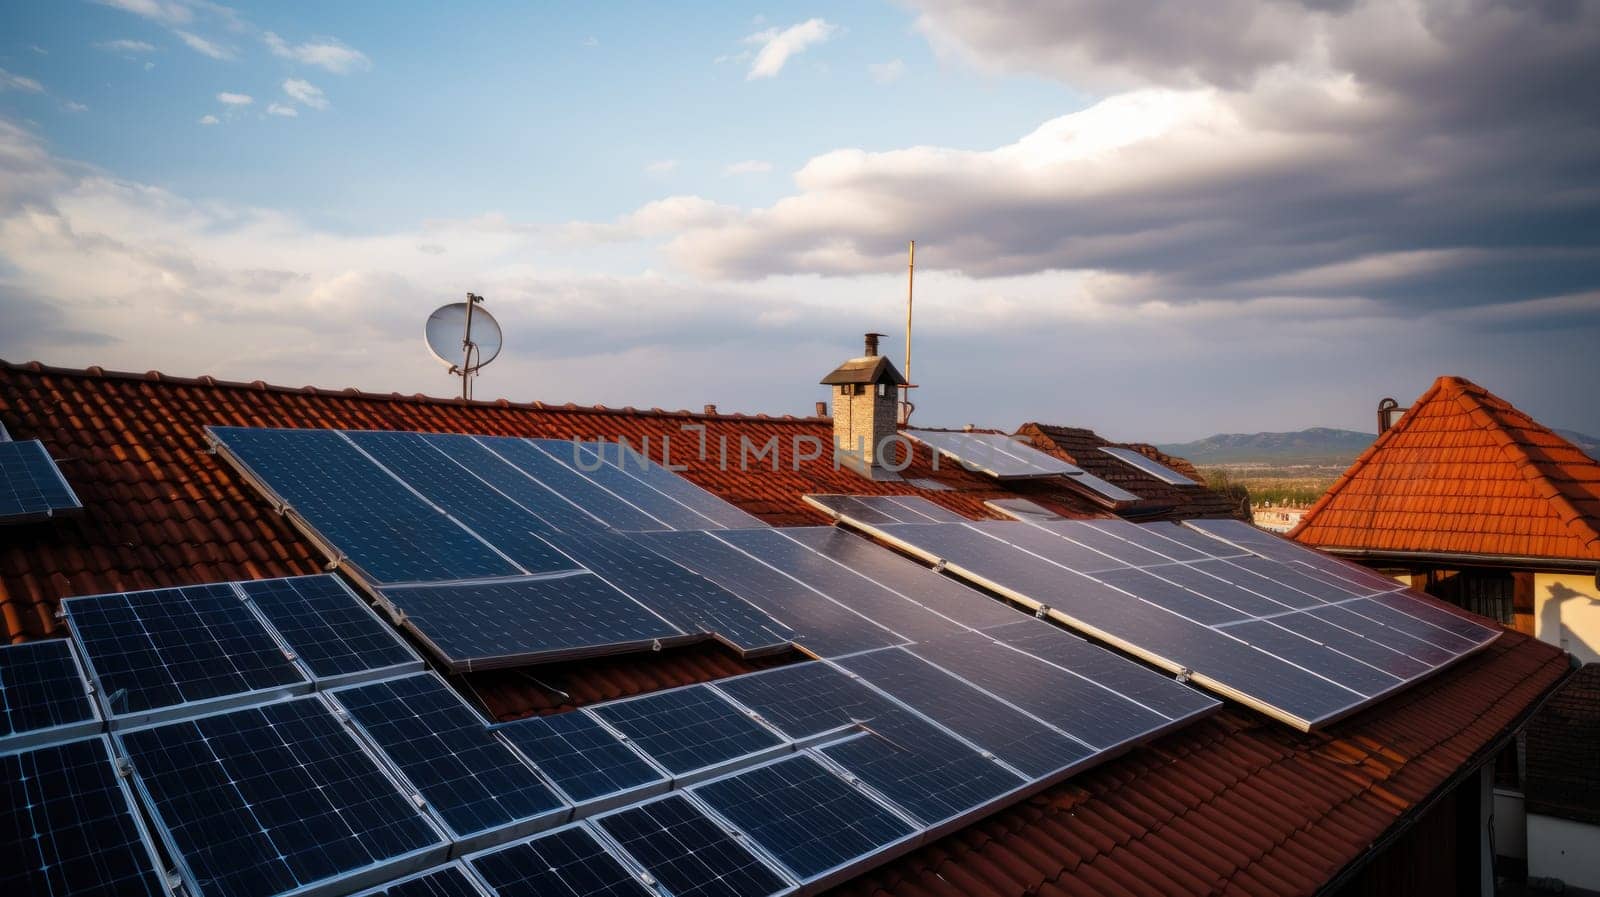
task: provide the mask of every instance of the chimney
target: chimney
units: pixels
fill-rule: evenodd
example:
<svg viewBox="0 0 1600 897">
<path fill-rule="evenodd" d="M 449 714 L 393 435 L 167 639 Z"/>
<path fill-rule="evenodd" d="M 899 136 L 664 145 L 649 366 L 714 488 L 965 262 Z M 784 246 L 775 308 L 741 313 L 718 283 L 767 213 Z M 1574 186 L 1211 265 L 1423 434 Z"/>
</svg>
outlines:
<svg viewBox="0 0 1600 897">
<path fill-rule="evenodd" d="M 819 418 L 823 418 L 828 416 L 828 404 L 824 401 L 819 401 L 815 403 L 815 416 Z"/>
<path fill-rule="evenodd" d="M 1395 399 L 1386 397 L 1379 402 L 1377 412 L 1377 420 L 1378 434 L 1381 435 L 1394 425 L 1408 409 L 1400 407 Z"/>
<path fill-rule="evenodd" d="M 878 332 L 865 335 L 865 355 L 845 362 L 820 381 L 832 388 L 835 453 L 842 462 L 866 476 L 889 477 L 878 451 L 897 433 L 899 387 L 907 382 L 888 359 L 878 354 Z"/>
<path fill-rule="evenodd" d="M 718 413 L 716 404 L 705 404 L 702 412 L 706 415 L 715 415 Z"/>
</svg>

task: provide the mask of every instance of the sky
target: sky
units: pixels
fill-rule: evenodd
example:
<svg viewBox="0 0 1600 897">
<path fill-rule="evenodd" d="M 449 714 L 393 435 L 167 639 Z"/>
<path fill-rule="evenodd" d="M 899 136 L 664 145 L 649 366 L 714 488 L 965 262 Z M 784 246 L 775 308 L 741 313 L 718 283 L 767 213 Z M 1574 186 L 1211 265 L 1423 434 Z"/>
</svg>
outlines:
<svg viewBox="0 0 1600 897">
<path fill-rule="evenodd" d="M 1219 433 L 1329 426 L 1370 430 L 1379 398 L 1412 399 L 1440 375 L 1468 376 L 1550 425 L 1600 433 L 1600 47 L 1600 5 L 1579 0 L 1218 0 L 1205 4 L 1099 0 L 927 0 L 742 4 L 217 4 L 200 0 L 22 1 L 0 7 L 0 359 L 446 396 L 457 387 L 420 340 L 427 313 L 474 291 L 503 325 L 506 348 L 476 382 L 476 397 L 806 415 L 828 393 L 816 382 L 876 330 L 896 363 L 903 362 L 907 240 L 918 241 L 913 364 L 917 425 L 1014 427 L 1028 420 L 1093 427 L 1111 438 L 1174 442 Z"/>
</svg>

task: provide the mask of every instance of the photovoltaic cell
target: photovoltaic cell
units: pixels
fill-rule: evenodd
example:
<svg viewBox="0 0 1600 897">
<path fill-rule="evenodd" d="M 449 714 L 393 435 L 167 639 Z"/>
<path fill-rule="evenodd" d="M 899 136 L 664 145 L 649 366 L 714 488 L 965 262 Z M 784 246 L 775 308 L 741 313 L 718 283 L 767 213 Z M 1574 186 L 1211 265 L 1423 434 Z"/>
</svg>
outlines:
<svg viewBox="0 0 1600 897">
<path fill-rule="evenodd" d="M 285 655 L 264 625 L 228 584 L 216 584 L 66 599 L 61 604 L 111 715 L 129 717 L 157 710 L 251 694 L 282 694 L 310 690 L 307 678 Z"/>
<path fill-rule="evenodd" d="M 43 518 L 58 513 L 83 510 L 81 503 L 40 440 L 0 441 L 0 523 Z"/>
<path fill-rule="evenodd" d="M 88 685 L 77 667 L 70 640 L 53 639 L 0 647 L 0 750 L 10 750 L 22 744 L 64 739 L 92 733 L 99 728 L 99 718 L 90 699 Z"/>
<path fill-rule="evenodd" d="M 1023 779 L 933 725 L 903 710 L 874 718 L 860 735 L 817 747 L 818 751 L 929 827 L 978 808 L 1026 784 Z"/>
<path fill-rule="evenodd" d="M 649 645 L 655 640 L 679 638 L 685 634 L 594 575 L 587 572 L 569 576 L 415 586 L 381 590 L 385 600 L 401 610 L 408 623 L 451 669 L 477 669 L 521 664 L 535 660 L 590 656 Z"/>
<path fill-rule="evenodd" d="M 168 892 L 155 864 L 156 860 L 114 766 L 105 736 L 40 747 L 0 756 L 0 856 L 0 892 L 9 895 L 75 895 L 79 897 L 166 897 Z"/>
<path fill-rule="evenodd" d="M 1002 479 L 1068 475 L 1081 472 L 1081 468 L 1031 447 L 1020 440 L 1000 434 L 909 429 L 903 431 L 905 435 L 928 446 L 941 454 L 954 459 L 966 467 Z"/>
<path fill-rule="evenodd" d="M 386 473 L 336 431 L 213 427 L 207 429 L 226 451 L 304 519 L 373 583 L 386 583 L 516 575 L 521 571 Z"/>
<path fill-rule="evenodd" d="M 903 639 L 867 618 L 827 598 L 798 581 L 740 551 L 708 532 L 679 531 L 635 535 L 645 546 L 694 571 L 748 601 L 794 631 L 794 640 L 816 655 L 831 656 L 903 643 Z"/>
<path fill-rule="evenodd" d="M 159 827 L 163 827 L 193 893 L 207 897 L 266 897 L 353 873 L 393 867 L 399 875 L 443 858 L 447 844 L 318 698 L 306 697 L 123 733 L 120 738 Z"/>
<path fill-rule="evenodd" d="M 1081 525 L 1117 537 L 1172 560 L 1185 562 L 1207 560 L 1211 555 L 1184 543 L 1165 537 L 1162 532 L 1177 528 L 1169 526 L 1158 528 L 1148 525 L 1143 525 L 1120 519 L 1096 519 L 1081 521 Z"/>
<path fill-rule="evenodd" d="M 595 823 L 675 897 L 761 897 L 787 889 L 789 883 L 682 796 L 672 795 L 596 818 Z"/>
<path fill-rule="evenodd" d="M 631 739 L 638 748 L 676 777 L 717 765 L 754 753 L 779 747 L 783 741 L 702 684 L 594 706 L 591 711 Z"/>
<path fill-rule="evenodd" d="M 533 534 L 547 527 L 544 521 L 498 491 L 430 444 L 420 433 L 351 430 L 344 435 L 391 472 L 507 556 L 528 573 L 547 573 L 571 569 L 574 565 Z"/>
<path fill-rule="evenodd" d="M 469 857 L 466 862 L 501 897 L 656 897 L 655 892 L 646 888 L 633 873 L 599 843 L 586 826 L 580 824 L 545 833 L 526 840 Z"/>
<path fill-rule="evenodd" d="M 785 649 L 794 638 L 794 633 L 755 606 L 704 577 L 660 555 L 626 535 L 606 533 L 546 535 L 548 541 L 570 557 L 640 603 L 655 611 L 685 632 L 714 633 L 746 653 Z"/>
<path fill-rule="evenodd" d="M 598 450 L 607 460 L 656 490 L 695 510 L 718 525 L 730 528 L 753 528 L 763 525 L 760 520 L 693 483 L 688 479 L 646 458 L 642 449 L 649 449 L 649 444 L 645 443 L 637 449 L 625 443 L 606 443 L 599 446 Z M 663 440 L 664 451 L 670 451 L 670 442 Z M 677 463 L 671 456 L 666 461 Z"/>
<path fill-rule="evenodd" d="M 577 443 L 555 440 L 534 440 L 546 452 L 587 479 L 653 518 L 656 522 L 648 529 L 713 529 L 721 527 L 698 512 L 655 489 L 616 466 L 604 462 L 599 454 L 599 443 Z"/>
<path fill-rule="evenodd" d="M 901 710 L 882 695 L 830 665 L 813 661 L 716 681 L 715 687 L 758 714 L 769 724 L 791 739 L 804 739 L 897 713 Z"/>
<path fill-rule="evenodd" d="M 926 499 L 916 496 L 812 494 L 803 497 L 806 502 L 836 517 L 843 516 L 879 523 L 913 523 L 962 522 L 965 518 Z"/>
<path fill-rule="evenodd" d="M 577 504 L 559 494 L 556 488 L 533 478 L 489 449 L 492 438 L 455 434 L 426 434 L 422 438 L 429 444 L 467 469 L 523 508 L 542 523 L 535 532 L 559 531 L 568 532 L 601 530 L 605 526 L 599 519 L 579 508 Z M 507 440 L 508 444 L 520 440 Z"/>
<path fill-rule="evenodd" d="M 1061 520 L 1066 518 L 1028 499 L 1013 498 L 1015 499 L 1005 499 L 985 500 L 984 505 L 990 509 L 1006 515 L 1014 520 L 1031 521 Z"/>
<path fill-rule="evenodd" d="M 975 542 L 971 531 L 977 531 L 995 541 L 1016 547 L 1052 562 L 1079 572 L 1092 574 L 1101 571 L 1127 567 L 1128 563 L 1098 549 L 1074 540 L 1069 540 L 1039 525 L 997 521 L 985 521 L 967 525 L 965 530 L 940 531 L 927 534 L 943 544 L 948 543 L 953 551 L 971 551 L 973 546 L 981 544 L 981 539 Z M 980 550 L 987 552 L 995 550 L 996 546 L 984 545 Z M 918 538 L 922 537 L 921 531 L 916 531 Z"/>
<path fill-rule="evenodd" d="M 632 748 L 588 714 L 579 710 L 542 717 L 533 717 L 502 724 L 495 729 L 575 803 L 582 803 L 629 791 L 667 783 L 666 777 Z"/>
<path fill-rule="evenodd" d="M 865 653 L 841 660 L 840 664 L 914 709 L 989 752 L 1030 777 L 1041 778 L 1086 759 L 1095 752 L 1091 747 L 1064 735 L 1035 718 L 984 693 L 962 679 L 947 674 L 900 648 Z"/>
<path fill-rule="evenodd" d="M 476 437 L 475 441 L 497 454 L 507 462 L 571 501 L 613 529 L 632 531 L 661 529 L 663 524 L 600 486 L 558 458 L 571 458 L 580 451 L 573 442 L 546 440 L 535 441 L 503 437 Z M 555 454 L 541 448 L 547 443 Z"/>
<path fill-rule="evenodd" d="M 1200 485 L 1190 478 L 1139 452 L 1129 449 L 1111 446 L 1102 446 L 1100 451 L 1165 483 L 1180 486 L 1196 486 Z"/>
<path fill-rule="evenodd" d="M 859 790 L 852 787 L 809 756 L 802 753 L 697 786 L 693 793 L 719 814 L 739 828 L 801 881 L 808 881 L 882 849 L 914 833 L 913 827 Z"/>
<path fill-rule="evenodd" d="M 389 626 L 381 620 L 335 575 L 309 576 L 240 582 L 239 586 L 318 682 L 327 682 L 420 669 L 423 663 Z"/>
<path fill-rule="evenodd" d="M 1025 619 L 1007 626 L 988 630 L 985 634 L 1049 663 L 1078 673 L 1171 720 L 1179 720 L 1215 710 L 1220 703 L 1202 692 L 1180 685 L 1170 678 L 1106 650 L 1066 631 L 1057 625 L 1041 620 Z"/>
<path fill-rule="evenodd" d="M 360 893 L 357 897 L 484 897 L 484 892 L 458 864 L 452 863 L 415 875 L 406 877 Z"/>
<path fill-rule="evenodd" d="M 550 815 L 565 809 L 563 803 L 520 757 L 488 729 L 486 725 L 445 683 L 432 674 L 418 674 L 335 690 L 334 695 L 389 760 L 424 798 L 458 839 Z"/>
</svg>

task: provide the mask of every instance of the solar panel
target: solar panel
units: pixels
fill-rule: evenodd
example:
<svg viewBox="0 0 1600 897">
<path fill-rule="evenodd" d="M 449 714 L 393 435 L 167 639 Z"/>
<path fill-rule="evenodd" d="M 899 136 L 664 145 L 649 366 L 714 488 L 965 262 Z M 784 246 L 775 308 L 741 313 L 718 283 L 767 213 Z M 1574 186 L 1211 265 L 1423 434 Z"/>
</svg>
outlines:
<svg viewBox="0 0 1600 897">
<path fill-rule="evenodd" d="M 1181 687 L 1174 681 L 1140 664 L 1106 650 L 1047 621 L 1035 619 L 1023 619 L 1008 626 L 987 630 L 985 634 L 1051 664 L 1077 673 L 1171 720 L 1177 720 L 1211 712 L 1221 706 L 1217 700 L 1192 688 Z"/>
<path fill-rule="evenodd" d="M 382 589 L 379 595 L 402 614 L 406 624 L 450 670 L 483 669 L 644 649 L 660 642 L 684 638 L 684 633 L 590 572 L 562 576 L 423 585 Z"/>
<path fill-rule="evenodd" d="M 368 582 L 387 583 L 516 575 L 520 570 L 370 460 L 337 431 L 210 427 L 208 432 L 224 455 L 242 469 L 264 492 L 290 507 L 313 531 L 334 557 L 354 564 Z"/>
<path fill-rule="evenodd" d="M 577 505 L 604 525 L 618 530 L 641 531 L 665 528 L 662 523 L 620 498 L 558 459 L 564 453 L 569 459 L 576 450 L 572 442 L 527 440 L 504 437 L 474 437 L 476 441 L 512 465 Z M 549 444 L 551 451 L 544 449 L 544 444 Z"/>
<path fill-rule="evenodd" d="M 724 542 L 712 533 L 679 531 L 635 535 L 645 546 L 694 571 L 748 601 L 794 631 L 794 640 L 807 650 L 820 656 L 832 656 L 903 643 L 903 639 L 866 617 L 826 597 L 793 578 Z"/>
<path fill-rule="evenodd" d="M 101 729 L 101 719 L 90 697 L 90 688 L 67 639 L 53 639 L 0 647 L 0 751 L 14 750 L 31 745 L 66 740 L 92 734 Z"/>
<path fill-rule="evenodd" d="M 0 441 L 0 523 L 23 522 L 48 518 L 56 514 L 81 511 L 82 504 L 41 442 L 37 440 Z"/>
<path fill-rule="evenodd" d="M 205 585 L 64 599 L 61 606 L 108 716 L 117 724 L 198 713 L 221 706 L 309 691 L 309 679 L 286 655 L 263 623 L 228 584 Z"/>
<path fill-rule="evenodd" d="M 875 622 L 904 641 L 919 641 L 963 630 L 959 623 L 931 612 L 908 596 L 888 589 L 871 579 L 816 552 L 790 537 L 786 529 L 767 528 L 755 530 L 730 530 L 719 533 L 718 537 Z"/>
<path fill-rule="evenodd" d="M 968 469 L 984 473 L 997 479 L 1030 478 L 1081 473 L 1081 468 L 1038 450 L 1018 439 L 1000 434 L 912 429 L 903 430 L 905 435 L 956 461 Z"/>
<path fill-rule="evenodd" d="M 859 536 L 837 527 L 789 527 L 783 529 L 784 535 L 904 596 L 910 597 L 927 609 L 971 628 L 982 629 L 1014 622 L 1019 614 L 1006 604 L 893 552 L 887 551 Z"/>
<path fill-rule="evenodd" d="M 647 484 L 618 467 L 603 460 L 600 454 L 602 443 L 555 440 L 535 440 L 536 444 L 561 463 L 573 469 L 589 480 L 650 517 L 656 522 L 646 529 L 715 529 L 721 526 L 693 509 Z M 610 452 L 614 454 L 618 451 L 614 446 Z"/>
<path fill-rule="evenodd" d="M 393 474 L 503 553 L 527 573 L 546 573 L 572 569 L 571 562 L 533 534 L 549 525 L 437 449 L 419 433 L 351 430 L 343 435 Z"/>
<path fill-rule="evenodd" d="M 883 805 L 847 783 L 810 756 L 801 753 L 695 786 L 693 794 L 747 835 L 755 844 L 780 862 L 801 884 L 810 884 L 842 871 L 913 836 L 919 830 Z"/>
<path fill-rule="evenodd" d="M 458 843 L 491 832 L 496 840 L 506 840 L 562 820 L 568 808 L 511 747 L 493 735 L 486 723 L 434 674 L 424 673 L 342 688 L 331 693 L 402 776 L 427 800 L 429 806 Z"/>
<path fill-rule="evenodd" d="M 784 749 L 784 741 L 704 685 L 694 685 L 598 705 L 589 709 L 598 717 L 630 739 L 642 751 L 681 782 L 690 777 L 756 755 Z"/>
<path fill-rule="evenodd" d="M 675 794 L 595 818 L 595 824 L 674 897 L 762 897 L 790 889 L 789 882 L 682 795 Z"/>
<path fill-rule="evenodd" d="M 667 789 L 669 783 L 666 775 L 632 747 L 586 712 L 580 710 L 540 717 L 532 717 L 498 725 L 495 729 L 562 792 L 573 804 L 620 803 L 619 798 L 636 798 Z"/>
<path fill-rule="evenodd" d="M 1090 757 L 1096 749 L 985 693 L 961 678 L 948 674 L 901 648 L 869 652 L 840 660 L 839 664 L 917 711 L 991 753 L 1030 778 L 1043 778 Z"/>
<path fill-rule="evenodd" d="M 1159 526 L 1143 525 L 1120 519 L 1094 519 L 1081 521 L 1081 526 L 1111 535 L 1172 560 L 1187 562 L 1207 560 L 1213 555 L 1183 542 L 1168 538 L 1166 533 L 1178 530 L 1171 525 Z"/>
<path fill-rule="evenodd" d="M 501 897 L 657 897 L 657 892 L 645 886 L 637 875 L 606 849 L 595 837 L 586 824 L 576 824 L 465 858 L 468 865 Z"/>
<path fill-rule="evenodd" d="M 898 708 L 883 695 L 831 665 L 817 660 L 719 680 L 714 687 L 759 715 L 767 723 L 790 739 L 804 740 L 835 730 L 841 730 L 898 712 Z"/>
<path fill-rule="evenodd" d="M 1142 497 L 1113 483 L 1085 471 L 1069 473 L 1066 482 L 1076 485 L 1080 490 L 1088 492 L 1103 500 L 1102 505 L 1108 502 L 1114 506 L 1126 503 L 1141 501 Z"/>
<path fill-rule="evenodd" d="M 1062 520 L 1066 518 L 1028 499 L 1013 498 L 988 500 L 984 502 L 984 506 L 1015 520 L 1032 521 Z"/>
<path fill-rule="evenodd" d="M 0 755 L 0 843 L 0 892 L 9 895 L 75 895 L 79 897 L 166 897 L 168 891 L 153 848 L 113 761 L 106 737 L 101 736 Z"/>
<path fill-rule="evenodd" d="M 551 485 L 534 478 L 488 448 L 493 438 L 454 434 L 426 434 L 422 438 L 439 451 L 457 462 L 538 519 L 542 525 L 534 529 L 538 532 L 555 531 L 571 532 L 600 530 L 605 524 L 558 491 L 561 482 Z M 507 445 L 520 440 L 507 440 Z"/>
<path fill-rule="evenodd" d="M 1194 480 L 1151 458 L 1135 450 L 1111 446 L 1102 446 L 1100 451 L 1140 471 L 1165 483 L 1178 486 L 1200 486 Z"/>
<path fill-rule="evenodd" d="M 458 862 L 442 866 L 396 880 L 360 893 L 354 897 L 486 897 L 486 893 Z"/>
<path fill-rule="evenodd" d="M 203 897 L 261 897 L 338 882 L 341 890 L 352 891 L 444 861 L 448 844 L 319 698 L 311 696 L 120 733 L 120 741 L 132 763 L 140 791 L 191 893 Z"/>
<path fill-rule="evenodd" d="M 696 511 L 713 522 L 727 528 L 753 528 L 763 525 L 761 521 L 695 484 L 683 476 L 648 459 L 649 442 L 647 437 L 643 444 L 637 449 L 624 442 L 600 444 L 599 450 L 606 460 L 663 494 Z M 663 436 L 663 451 L 670 453 L 671 443 Z M 666 460 L 672 462 L 670 455 Z"/>
<path fill-rule="evenodd" d="M 619 533 L 547 535 L 545 539 L 597 575 L 673 623 L 682 631 L 714 634 L 747 655 L 787 649 L 795 634 L 751 603 L 694 572 L 659 555 L 644 544 Z"/>
<path fill-rule="evenodd" d="M 1327 724 L 1413 682 L 1412 664 L 1394 661 L 1381 649 L 1396 650 L 1404 639 L 1418 639 L 1444 651 L 1450 661 L 1484 646 L 1498 633 L 1487 627 L 1398 591 L 1364 596 L 1354 577 L 1338 578 L 1288 558 L 1305 549 L 1268 543 L 1261 547 L 1283 561 L 1253 554 L 1223 560 L 1206 557 L 1192 539 L 1168 539 L 1163 530 L 1097 522 L 978 522 L 959 526 L 849 523 L 948 570 L 1141 658 L 1304 729 Z M 1235 532 L 1242 524 L 1230 521 L 1195 521 L 1196 530 L 1218 523 L 1235 546 L 1274 537 Z M 953 671 L 981 685 L 980 674 L 999 675 L 1005 667 L 984 650 L 980 667 Z M 1319 609 L 1341 610 L 1358 603 L 1360 623 L 1344 626 Z M 911 650 L 946 667 L 946 661 L 929 655 L 938 648 L 922 643 Z M 1436 653 L 1410 654 L 1409 659 L 1437 669 Z M 1374 622 L 1387 633 L 1360 632 Z"/>
<path fill-rule="evenodd" d="M 854 519 L 870 520 L 875 523 L 907 523 L 962 522 L 965 518 L 926 499 L 916 496 L 808 494 L 802 500 L 835 518 L 848 515 Z"/>
<path fill-rule="evenodd" d="M 335 575 L 316 575 L 242 582 L 237 584 L 322 688 L 421 670 L 423 661 Z"/>
</svg>

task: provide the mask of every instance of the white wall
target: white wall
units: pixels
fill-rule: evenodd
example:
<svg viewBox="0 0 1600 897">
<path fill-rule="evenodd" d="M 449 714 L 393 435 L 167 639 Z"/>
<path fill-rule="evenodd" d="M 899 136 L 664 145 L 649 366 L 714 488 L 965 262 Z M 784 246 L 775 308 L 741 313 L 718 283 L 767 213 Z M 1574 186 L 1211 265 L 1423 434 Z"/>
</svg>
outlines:
<svg viewBox="0 0 1600 897">
<path fill-rule="evenodd" d="M 1583 663 L 1600 662 L 1600 592 L 1593 575 L 1538 573 L 1535 577 L 1535 636 L 1541 640 L 1569 651 Z"/>
<path fill-rule="evenodd" d="M 1519 792 L 1497 787 L 1494 792 L 1495 855 L 1511 858 L 1525 859 L 1527 855 L 1526 815 L 1524 809 L 1524 796 Z"/>
<path fill-rule="evenodd" d="M 1600 891 L 1600 827 L 1530 812 L 1527 816 L 1528 870 L 1530 877 L 1546 877 L 1560 879 L 1569 887 Z"/>
</svg>

